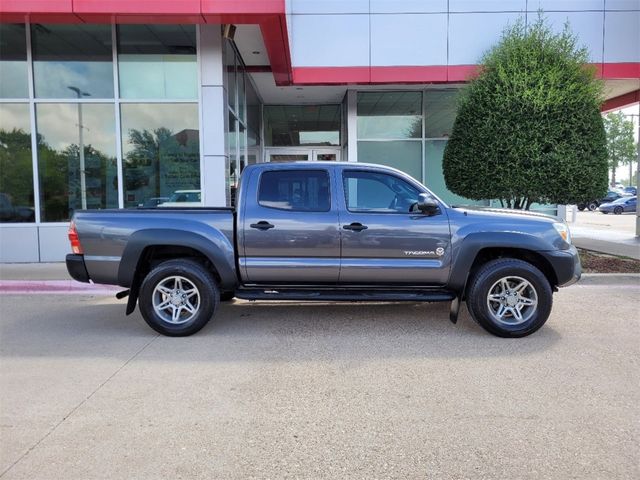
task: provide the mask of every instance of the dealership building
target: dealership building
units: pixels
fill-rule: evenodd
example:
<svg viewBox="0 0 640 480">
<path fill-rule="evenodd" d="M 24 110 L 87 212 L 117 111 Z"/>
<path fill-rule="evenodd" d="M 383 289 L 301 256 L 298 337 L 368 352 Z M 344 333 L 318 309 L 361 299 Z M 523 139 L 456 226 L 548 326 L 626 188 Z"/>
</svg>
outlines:
<svg viewBox="0 0 640 480">
<path fill-rule="evenodd" d="M 606 84 L 604 111 L 640 102 L 640 1 L 629 0 L 1 0 L 0 11 L 0 262 L 60 262 L 69 250 L 66 234 L 70 217 L 76 209 L 134 208 L 166 202 L 199 202 L 205 206 L 231 206 L 242 167 L 258 162 L 325 161 L 369 162 L 393 166 L 412 175 L 449 203 L 473 203 L 446 190 L 441 160 L 456 114 L 456 99 L 466 80 L 474 73 L 483 52 L 498 41 L 504 28 L 520 19 L 530 22 L 542 10 L 554 29 L 561 30 L 567 20 Z"/>
</svg>

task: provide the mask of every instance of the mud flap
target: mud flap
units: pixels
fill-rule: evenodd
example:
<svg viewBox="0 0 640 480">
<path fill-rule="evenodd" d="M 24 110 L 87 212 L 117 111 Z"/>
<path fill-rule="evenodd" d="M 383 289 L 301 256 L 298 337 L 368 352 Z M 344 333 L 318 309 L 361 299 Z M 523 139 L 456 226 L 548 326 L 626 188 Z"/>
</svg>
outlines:
<svg viewBox="0 0 640 480">
<path fill-rule="evenodd" d="M 451 301 L 449 318 L 452 323 L 455 324 L 457 323 L 459 313 L 460 305 L 460 299 L 457 295 L 455 299 Z"/>
</svg>

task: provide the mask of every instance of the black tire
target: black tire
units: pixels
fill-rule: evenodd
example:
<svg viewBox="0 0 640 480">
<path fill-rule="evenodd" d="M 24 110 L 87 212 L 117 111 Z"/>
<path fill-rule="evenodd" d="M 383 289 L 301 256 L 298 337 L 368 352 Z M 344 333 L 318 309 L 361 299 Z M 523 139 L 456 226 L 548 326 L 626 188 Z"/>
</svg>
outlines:
<svg viewBox="0 0 640 480">
<path fill-rule="evenodd" d="M 496 259 L 483 264 L 471 280 L 467 296 L 467 306 L 473 319 L 488 332 L 499 337 L 510 338 L 524 337 L 533 333 L 543 326 L 550 314 L 552 305 L 552 290 L 548 280 L 540 270 L 530 263 L 516 259 Z M 488 305 L 488 298 L 491 288 L 504 277 L 519 277 L 527 281 L 534 290 L 537 297 L 537 304 L 530 317 L 520 323 L 512 325 L 498 321 L 494 316 Z"/>
<path fill-rule="evenodd" d="M 590 202 L 587 207 L 591 211 L 596 211 L 599 205 L 597 202 Z"/>
<path fill-rule="evenodd" d="M 152 270 L 142 282 L 139 297 L 139 306 L 143 317 L 149 326 L 159 333 L 169 336 L 186 336 L 194 334 L 204 327 L 213 316 L 219 304 L 220 298 L 219 288 L 212 274 L 195 260 L 177 259 L 163 262 Z M 197 290 L 197 307 L 190 317 L 184 320 L 180 317 L 182 310 L 178 309 L 178 323 L 172 323 L 170 319 L 163 318 L 161 314 L 168 314 L 169 310 L 165 309 L 159 313 L 154 306 L 154 298 L 158 301 L 163 301 L 161 296 L 165 294 L 155 290 L 165 282 L 171 282 L 172 277 L 181 277 L 191 283 Z M 186 318 L 190 315 L 185 308 Z M 176 291 L 179 295 L 180 290 L 174 290 L 172 296 Z M 170 305 L 166 308 L 176 308 Z"/>
<path fill-rule="evenodd" d="M 220 302 L 226 302 L 231 300 L 235 298 L 235 292 L 221 292 L 220 295 Z"/>
<path fill-rule="evenodd" d="M 619 206 L 616 206 L 613 211 L 613 212 L 615 215 L 619 215 L 623 213 L 623 208 Z"/>
<path fill-rule="evenodd" d="M 584 204 L 580 204 L 582 205 L 578 205 L 577 207 L 579 211 L 584 211 L 586 207 Z"/>
</svg>

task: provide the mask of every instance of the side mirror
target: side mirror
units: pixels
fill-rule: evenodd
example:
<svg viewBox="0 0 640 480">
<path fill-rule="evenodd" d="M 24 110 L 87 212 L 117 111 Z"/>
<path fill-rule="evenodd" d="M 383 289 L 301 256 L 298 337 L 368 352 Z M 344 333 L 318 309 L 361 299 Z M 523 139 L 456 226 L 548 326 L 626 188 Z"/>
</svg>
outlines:
<svg viewBox="0 0 640 480">
<path fill-rule="evenodd" d="M 425 214 L 430 215 L 435 215 L 438 211 L 439 206 L 437 202 L 430 196 L 426 193 L 420 193 L 418 199 L 417 206 L 418 210 Z"/>
</svg>

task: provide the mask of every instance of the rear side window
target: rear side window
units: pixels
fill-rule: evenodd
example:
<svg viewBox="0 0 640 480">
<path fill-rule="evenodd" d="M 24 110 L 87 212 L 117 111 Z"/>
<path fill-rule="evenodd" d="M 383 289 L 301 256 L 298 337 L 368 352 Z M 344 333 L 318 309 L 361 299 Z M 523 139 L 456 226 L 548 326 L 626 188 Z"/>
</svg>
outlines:
<svg viewBox="0 0 640 480">
<path fill-rule="evenodd" d="M 278 170 L 265 172 L 261 175 L 258 196 L 258 204 L 264 207 L 294 211 L 317 212 L 325 212 L 330 210 L 329 174 L 325 171 L 319 170 Z"/>
</svg>

